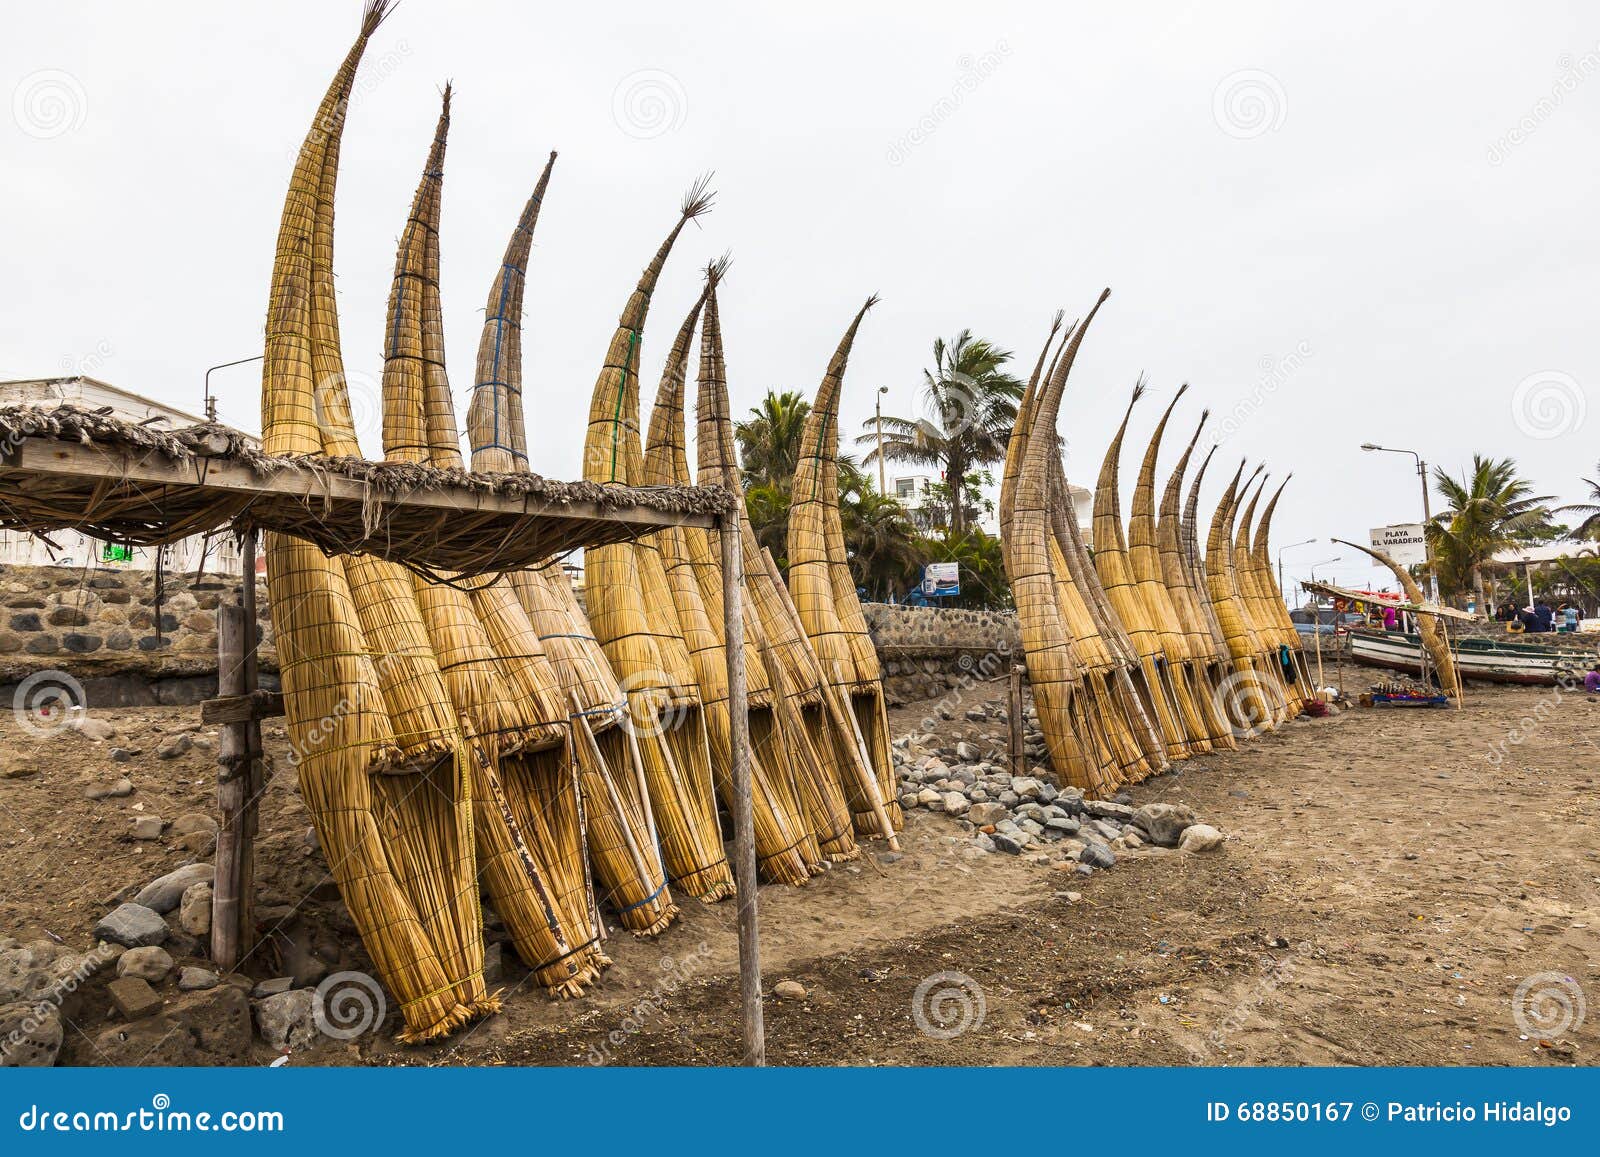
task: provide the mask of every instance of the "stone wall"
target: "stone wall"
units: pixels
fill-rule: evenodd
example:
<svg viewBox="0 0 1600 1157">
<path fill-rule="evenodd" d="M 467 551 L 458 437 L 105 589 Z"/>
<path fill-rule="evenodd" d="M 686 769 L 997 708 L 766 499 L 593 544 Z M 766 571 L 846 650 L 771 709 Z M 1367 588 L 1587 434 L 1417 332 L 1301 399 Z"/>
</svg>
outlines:
<svg viewBox="0 0 1600 1157">
<path fill-rule="evenodd" d="M 1023 661 L 1018 623 L 1013 612 L 911 607 L 866 602 L 862 607 L 883 666 L 887 698 L 893 704 L 937 696 L 969 677 L 987 679 L 1005 675 L 1012 661 Z"/>
<path fill-rule="evenodd" d="M 17 683 L 37 671 L 63 670 L 85 685 L 91 702 L 107 706 L 132 705 L 146 698 L 137 690 L 142 684 L 153 702 L 188 701 L 214 693 L 217 664 L 217 609 L 237 597 L 239 579 L 205 574 L 196 582 L 190 574 L 164 576 L 159 599 L 153 571 L 90 568 L 0 566 L 0 689 Z M 264 582 L 258 582 L 257 596 L 262 615 L 261 667 L 268 672 L 277 669 Z"/>
<path fill-rule="evenodd" d="M 194 702 L 215 693 L 217 608 L 237 596 L 238 578 L 208 575 L 195 582 L 190 574 L 165 576 L 158 607 L 153 571 L 0 566 L 0 694 L 38 671 L 64 671 L 85 686 L 90 702 L 103 706 Z M 1022 660 L 1016 616 L 1009 612 L 924 608 L 868 603 L 863 608 L 883 664 L 889 698 L 896 703 L 938 695 L 969 675 L 985 678 L 1003 675 L 1012 660 Z M 276 663 L 265 583 L 258 582 L 257 599 L 261 614 L 263 683 L 272 687 Z"/>
</svg>

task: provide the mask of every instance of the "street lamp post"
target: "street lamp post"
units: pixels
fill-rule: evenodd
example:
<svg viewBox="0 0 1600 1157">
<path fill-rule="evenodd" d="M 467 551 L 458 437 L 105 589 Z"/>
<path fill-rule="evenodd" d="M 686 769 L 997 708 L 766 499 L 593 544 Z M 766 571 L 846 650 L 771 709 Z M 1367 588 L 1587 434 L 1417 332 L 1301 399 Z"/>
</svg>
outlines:
<svg viewBox="0 0 1600 1157">
<path fill-rule="evenodd" d="M 1284 588 L 1284 572 L 1283 555 L 1287 550 L 1314 543 L 1319 540 L 1310 539 L 1285 546 L 1279 549 L 1278 568 L 1278 584 L 1280 595 Z M 1298 610 L 1299 602 L 1299 592 L 1297 587 L 1295 606 Z"/>
<path fill-rule="evenodd" d="M 1423 528 L 1426 563 L 1430 581 L 1430 598 L 1433 603 L 1438 604 L 1440 600 L 1437 572 L 1427 531 L 1431 524 L 1431 513 L 1427 479 L 1427 464 L 1416 451 L 1384 447 L 1371 443 L 1362 443 L 1361 450 L 1371 452 L 1385 452 L 1409 454 L 1415 459 L 1417 471 L 1421 485 L 1424 520 Z"/>
<path fill-rule="evenodd" d="M 876 406 L 876 429 L 877 451 L 880 479 L 880 494 L 887 496 L 883 441 L 881 403 L 882 396 L 888 392 L 888 386 L 880 386 L 875 400 Z"/>
</svg>

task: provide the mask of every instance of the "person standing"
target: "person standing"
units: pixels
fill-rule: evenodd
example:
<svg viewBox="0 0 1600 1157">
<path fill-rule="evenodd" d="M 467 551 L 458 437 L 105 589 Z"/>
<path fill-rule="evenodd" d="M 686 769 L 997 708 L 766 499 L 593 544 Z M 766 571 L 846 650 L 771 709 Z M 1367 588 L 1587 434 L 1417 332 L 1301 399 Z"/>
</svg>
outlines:
<svg viewBox="0 0 1600 1157">
<path fill-rule="evenodd" d="M 1551 607 L 1543 599 L 1539 599 L 1534 606 L 1533 611 L 1536 622 L 1535 630 L 1539 632 L 1550 632 L 1553 628 L 1554 613 Z"/>
</svg>

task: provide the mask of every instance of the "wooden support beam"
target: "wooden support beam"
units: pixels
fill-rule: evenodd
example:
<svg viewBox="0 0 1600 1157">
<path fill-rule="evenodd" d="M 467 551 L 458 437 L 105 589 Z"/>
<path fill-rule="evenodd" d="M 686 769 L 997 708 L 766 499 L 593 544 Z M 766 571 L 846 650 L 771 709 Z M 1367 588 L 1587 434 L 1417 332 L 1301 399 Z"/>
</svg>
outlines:
<svg viewBox="0 0 1600 1157">
<path fill-rule="evenodd" d="M 284 697 L 281 692 L 259 689 L 251 693 L 205 700 L 201 704 L 202 722 L 209 725 L 241 723 L 248 720 L 278 717 L 285 715 Z"/>
<path fill-rule="evenodd" d="M 752 800 L 750 747 L 744 637 L 743 567 L 740 514 L 734 511 L 721 520 L 720 532 L 730 735 L 734 803 L 735 861 L 741 1002 L 745 1066 L 762 1066 L 766 1063 L 759 949 L 757 866 Z"/>
<path fill-rule="evenodd" d="M 101 477 L 149 488 L 168 486 L 197 487 L 244 496 L 265 495 L 332 504 L 369 502 L 372 497 L 360 480 L 307 468 L 288 468 L 266 478 L 239 462 L 208 457 L 202 466 L 176 462 L 154 451 L 140 452 L 127 448 L 32 437 L 21 440 L 4 465 L 26 473 L 49 475 Z M 643 528 L 677 526 L 715 527 L 717 514 L 667 511 L 640 506 L 611 507 L 585 500 L 546 501 L 537 497 L 486 492 L 455 486 L 417 490 L 385 497 L 382 504 L 389 513 L 404 508 L 448 517 L 468 513 L 551 517 L 625 523 Z"/>
<path fill-rule="evenodd" d="M 1022 683 L 1026 668 L 1020 664 L 1013 664 L 1010 668 L 1008 708 L 1010 747 L 1010 774 L 1015 777 L 1026 776 L 1025 731 L 1023 713 Z"/>
</svg>

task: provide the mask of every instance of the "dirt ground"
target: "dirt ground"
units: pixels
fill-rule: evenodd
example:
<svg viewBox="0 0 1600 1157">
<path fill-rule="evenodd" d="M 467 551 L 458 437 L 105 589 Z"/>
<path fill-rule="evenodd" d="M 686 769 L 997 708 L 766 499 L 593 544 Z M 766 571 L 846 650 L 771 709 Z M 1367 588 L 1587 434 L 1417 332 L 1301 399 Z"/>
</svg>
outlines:
<svg viewBox="0 0 1600 1157">
<path fill-rule="evenodd" d="M 1197 856 L 1154 848 L 1125 854 L 1116 867 L 1084 878 L 997 854 L 974 860 L 958 855 L 955 822 L 920 811 L 910 815 L 902 856 L 876 850 L 800 889 L 762 889 L 762 960 L 767 992 L 786 979 L 805 985 L 807 998 L 766 1002 L 769 1060 L 785 1064 L 1595 1064 L 1600 1008 L 1580 1024 L 1584 996 L 1600 997 L 1599 701 L 1550 689 L 1476 689 L 1461 711 L 1356 709 L 1326 720 L 1300 722 L 1131 788 L 1135 802 L 1182 801 L 1230 837 L 1221 851 Z M 197 719 L 195 708 L 104 712 L 137 756 L 124 764 L 75 734 L 33 742 L 0 724 L 0 751 L 32 773 L 0 781 L 0 929 L 25 940 L 53 932 L 81 950 L 93 920 L 128 891 L 189 857 L 178 847 L 129 839 L 132 816 L 209 810 L 214 755 L 200 748 L 170 762 L 151 758 L 157 742 Z M 737 1062 L 740 1050 L 734 907 L 685 902 L 683 919 L 663 937 L 643 942 L 618 932 L 607 945 L 617 964 L 591 996 L 557 1004 L 526 988 L 520 967 L 507 968 L 505 1012 L 436 1047 L 401 1049 L 385 1035 L 297 1054 L 289 1063 L 470 1064 L 700 1064 Z M 306 847 L 304 806 L 281 778 L 264 800 L 260 890 L 266 916 L 313 922 L 317 941 L 338 940 L 342 968 L 363 960 L 317 854 Z M 133 796 L 92 802 L 82 790 L 125 773 L 135 781 Z M 895 733 L 914 730 L 928 703 L 897 710 Z M 968 694 L 956 711 L 1002 697 L 1000 684 Z M 978 737 L 970 724 L 941 723 L 941 741 Z M 247 970 L 265 978 L 281 964 L 266 951 Z M 61 1063 L 83 1060 L 70 1040 Z"/>
</svg>

